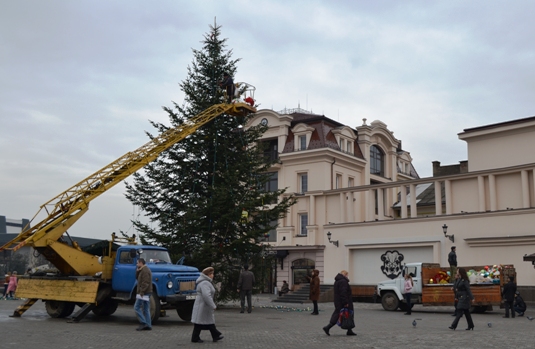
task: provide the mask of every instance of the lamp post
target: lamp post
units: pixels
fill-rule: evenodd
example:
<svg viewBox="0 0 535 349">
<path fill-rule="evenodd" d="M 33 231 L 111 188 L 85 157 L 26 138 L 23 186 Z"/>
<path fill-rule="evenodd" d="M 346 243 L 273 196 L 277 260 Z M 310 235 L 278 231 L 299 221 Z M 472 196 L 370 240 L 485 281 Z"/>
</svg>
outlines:
<svg viewBox="0 0 535 349">
<path fill-rule="evenodd" d="M 331 237 L 332 235 L 330 231 L 327 233 L 328 241 L 337 247 L 339 247 L 339 241 L 337 240 L 331 240 Z"/>
<path fill-rule="evenodd" d="M 445 223 L 442 227 L 444 235 L 446 238 L 450 238 L 449 239 L 453 244 L 454 240 L 454 234 L 450 235 L 447 235 L 447 231 L 448 227 Z"/>
</svg>

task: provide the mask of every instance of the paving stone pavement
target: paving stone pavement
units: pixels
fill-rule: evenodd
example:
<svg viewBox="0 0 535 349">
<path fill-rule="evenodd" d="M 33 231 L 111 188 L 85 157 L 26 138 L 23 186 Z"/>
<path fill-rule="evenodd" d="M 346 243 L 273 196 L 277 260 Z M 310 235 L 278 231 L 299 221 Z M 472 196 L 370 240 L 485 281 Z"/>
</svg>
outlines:
<svg viewBox="0 0 535 349">
<path fill-rule="evenodd" d="M 345 331 L 336 326 L 331 329 L 331 336 L 327 336 L 322 329 L 327 323 L 334 308 L 332 304 L 319 304 L 320 316 L 310 316 L 309 304 L 292 304 L 272 303 L 273 295 L 253 296 L 254 309 L 251 314 L 241 314 L 237 303 L 233 302 L 220 307 L 216 312 L 216 326 L 224 334 L 224 340 L 212 343 L 208 330 L 201 333 L 204 343 L 191 343 L 192 324 L 180 320 L 176 313 L 170 311 L 155 324 L 152 331 L 134 331 L 138 324 L 132 306 L 120 306 L 115 314 L 104 319 L 90 314 L 80 323 L 69 323 L 64 319 L 53 319 L 48 316 L 43 303 L 39 301 L 19 318 L 8 317 L 21 301 L 0 301 L 0 348 L 81 349 L 104 348 L 154 349 L 161 348 L 290 348 L 294 349 L 307 348 L 413 348 L 535 348 L 535 321 L 530 321 L 525 317 L 510 319 L 502 318 L 504 311 L 499 309 L 483 314 L 474 314 L 475 331 L 465 331 L 466 319 L 461 319 L 458 329 L 454 331 L 448 329 L 453 319 L 451 307 L 423 307 L 416 304 L 411 315 L 404 315 L 402 311 L 392 312 L 383 311 L 381 304 L 355 303 L 356 336 L 350 337 L 345 335 Z M 535 314 L 528 309 L 527 316 Z M 416 326 L 411 325 L 416 319 Z"/>
</svg>

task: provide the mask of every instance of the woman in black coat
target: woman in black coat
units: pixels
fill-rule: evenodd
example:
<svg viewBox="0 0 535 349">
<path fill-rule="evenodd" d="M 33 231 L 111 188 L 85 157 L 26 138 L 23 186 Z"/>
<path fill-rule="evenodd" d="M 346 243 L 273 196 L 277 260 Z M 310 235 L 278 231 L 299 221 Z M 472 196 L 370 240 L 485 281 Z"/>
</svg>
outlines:
<svg viewBox="0 0 535 349">
<path fill-rule="evenodd" d="M 353 310 L 352 294 L 351 289 L 349 285 L 348 273 L 346 270 L 342 270 L 335 278 L 334 289 L 334 301 L 335 309 L 327 326 L 323 327 L 324 332 L 328 335 L 330 335 L 329 331 L 337 322 L 342 308 L 347 308 Z M 357 335 L 351 329 L 347 329 L 347 335 Z"/>
<path fill-rule="evenodd" d="M 465 269 L 460 267 L 457 271 L 458 275 L 459 273 L 460 279 L 456 288 L 456 300 L 458 301 L 457 305 L 456 316 L 453 322 L 449 328 L 455 330 L 457 326 L 459 321 L 463 314 L 466 316 L 468 327 L 466 330 L 474 330 L 474 324 L 471 317 L 470 311 L 471 304 L 474 300 L 473 294 L 470 289 L 470 283 Z"/>
</svg>

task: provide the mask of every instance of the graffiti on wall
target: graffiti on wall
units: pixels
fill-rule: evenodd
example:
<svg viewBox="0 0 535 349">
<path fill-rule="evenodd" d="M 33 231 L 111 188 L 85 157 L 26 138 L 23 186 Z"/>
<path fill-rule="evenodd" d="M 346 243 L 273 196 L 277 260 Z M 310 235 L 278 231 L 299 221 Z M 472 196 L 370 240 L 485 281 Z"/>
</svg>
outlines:
<svg viewBox="0 0 535 349">
<path fill-rule="evenodd" d="M 381 270 L 388 278 L 393 279 L 397 278 L 401 274 L 402 268 L 402 262 L 404 258 L 403 254 L 402 254 L 396 250 L 391 251 L 389 250 L 380 256 L 383 263 Z"/>
</svg>

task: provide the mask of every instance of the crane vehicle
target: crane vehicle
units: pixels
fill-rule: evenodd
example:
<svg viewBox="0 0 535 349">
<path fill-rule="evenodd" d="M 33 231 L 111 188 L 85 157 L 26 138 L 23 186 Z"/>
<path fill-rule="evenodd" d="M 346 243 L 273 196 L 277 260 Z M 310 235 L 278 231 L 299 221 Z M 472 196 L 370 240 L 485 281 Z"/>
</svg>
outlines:
<svg viewBox="0 0 535 349">
<path fill-rule="evenodd" d="M 33 226 L 25 228 L 17 237 L 0 247 L 0 251 L 5 250 L 16 251 L 25 246 L 30 246 L 41 254 L 57 269 L 58 273 L 36 276 L 20 277 L 16 296 L 27 300 L 14 311 L 13 317 L 18 317 L 39 300 L 45 301 L 47 313 L 53 317 L 69 317 L 77 304 L 82 308 L 71 317 L 74 322 L 80 321 L 91 311 L 97 315 L 112 315 L 119 303 L 133 303 L 135 299 L 135 264 L 141 252 L 152 272 L 153 292 L 151 299 L 151 314 L 154 322 L 158 319 L 161 310 L 165 308 L 175 308 L 182 319 L 189 321 L 195 295 L 195 280 L 200 274 L 196 268 L 172 264 L 166 249 L 161 247 L 135 245 L 135 237 L 124 242 L 128 244 L 114 250 L 111 245 L 119 239 L 113 234 L 111 242 L 100 245 L 100 255 L 83 251 L 77 243 L 71 239 L 67 231 L 88 209 L 90 202 L 141 168 L 157 158 L 160 154 L 207 123 L 223 114 L 240 117 L 256 112 L 255 107 L 241 100 L 237 100 L 230 104 L 225 103 L 213 105 L 181 125 L 167 130 L 133 152 L 129 152 L 43 204 L 30 223 L 43 212 L 46 217 Z M 254 98 L 255 87 L 244 83 L 242 91 L 245 97 Z"/>
</svg>

